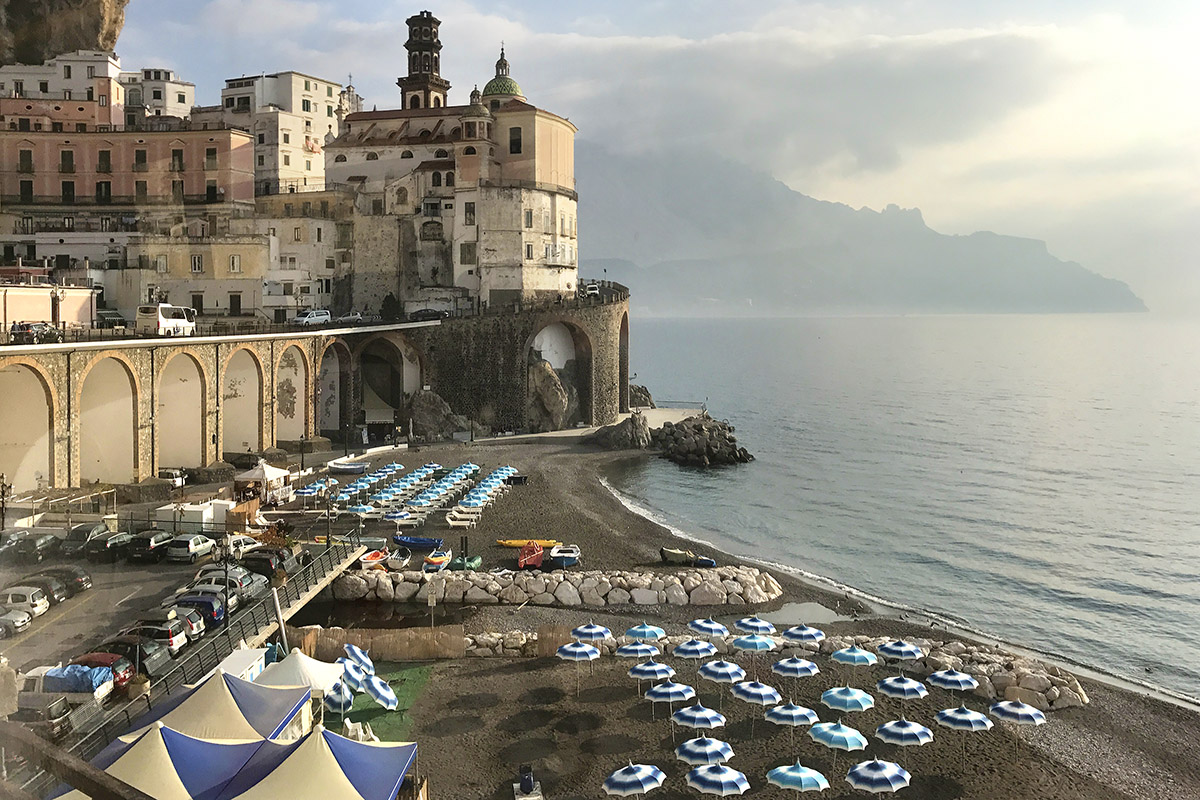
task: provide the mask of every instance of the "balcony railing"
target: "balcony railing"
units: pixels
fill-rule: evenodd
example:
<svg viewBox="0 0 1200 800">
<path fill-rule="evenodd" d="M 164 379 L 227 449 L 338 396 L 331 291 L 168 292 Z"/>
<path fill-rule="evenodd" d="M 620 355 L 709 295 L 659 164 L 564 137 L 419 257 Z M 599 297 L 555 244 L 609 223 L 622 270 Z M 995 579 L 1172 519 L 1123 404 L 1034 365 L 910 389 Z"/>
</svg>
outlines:
<svg viewBox="0 0 1200 800">
<path fill-rule="evenodd" d="M 181 203 L 185 205 L 204 204 L 217 204 L 226 202 L 226 198 L 222 196 L 210 197 L 206 192 L 201 194 L 167 195 L 148 195 L 143 197 L 124 195 L 113 195 L 102 205 L 140 206 L 144 205 L 153 206 Z M 53 206 L 70 205 L 75 208 L 92 204 L 92 198 L 77 195 L 74 199 L 64 199 L 60 194 L 27 196 L 15 195 L 0 195 L 0 204 L 26 206 Z"/>
</svg>

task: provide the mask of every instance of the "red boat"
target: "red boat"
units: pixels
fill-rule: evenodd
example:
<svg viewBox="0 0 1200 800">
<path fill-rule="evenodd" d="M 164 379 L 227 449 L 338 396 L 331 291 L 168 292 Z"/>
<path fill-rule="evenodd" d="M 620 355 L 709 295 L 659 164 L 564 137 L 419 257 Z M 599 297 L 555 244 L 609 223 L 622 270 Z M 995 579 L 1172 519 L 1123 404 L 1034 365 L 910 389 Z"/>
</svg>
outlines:
<svg viewBox="0 0 1200 800">
<path fill-rule="evenodd" d="M 538 543 L 534 541 L 530 541 L 521 547 L 518 557 L 518 569 L 533 568 L 540 568 L 542 565 L 544 552 L 542 546 Z"/>
</svg>

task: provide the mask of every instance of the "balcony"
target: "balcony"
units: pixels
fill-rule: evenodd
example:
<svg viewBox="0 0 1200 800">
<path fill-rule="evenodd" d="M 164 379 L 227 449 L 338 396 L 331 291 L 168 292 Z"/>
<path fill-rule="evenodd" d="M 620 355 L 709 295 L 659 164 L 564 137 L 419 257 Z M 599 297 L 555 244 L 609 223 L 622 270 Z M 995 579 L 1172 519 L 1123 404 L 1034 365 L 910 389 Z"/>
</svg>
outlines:
<svg viewBox="0 0 1200 800">
<path fill-rule="evenodd" d="M 76 172 L 75 168 L 73 164 L 60 164 L 58 169 L 59 173 L 66 174 L 73 174 Z"/>
<path fill-rule="evenodd" d="M 135 161 L 132 166 L 132 172 L 148 172 L 148 164 L 145 162 L 137 162 Z"/>
</svg>

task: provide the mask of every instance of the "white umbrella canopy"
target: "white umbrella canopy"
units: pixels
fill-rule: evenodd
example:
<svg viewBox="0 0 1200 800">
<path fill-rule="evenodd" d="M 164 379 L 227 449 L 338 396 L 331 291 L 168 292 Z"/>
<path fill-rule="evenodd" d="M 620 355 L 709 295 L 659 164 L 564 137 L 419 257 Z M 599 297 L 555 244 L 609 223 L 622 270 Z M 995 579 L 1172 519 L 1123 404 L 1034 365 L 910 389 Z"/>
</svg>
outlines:
<svg viewBox="0 0 1200 800">
<path fill-rule="evenodd" d="M 289 655 L 282 660 L 269 665 L 255 678 L 254 683 L 270 686 L 307 686 L 315 692 L 326 692 L 343 677 L 343 664 L 325 662 L 309 657 L 295 647 Z"/>
</svg>

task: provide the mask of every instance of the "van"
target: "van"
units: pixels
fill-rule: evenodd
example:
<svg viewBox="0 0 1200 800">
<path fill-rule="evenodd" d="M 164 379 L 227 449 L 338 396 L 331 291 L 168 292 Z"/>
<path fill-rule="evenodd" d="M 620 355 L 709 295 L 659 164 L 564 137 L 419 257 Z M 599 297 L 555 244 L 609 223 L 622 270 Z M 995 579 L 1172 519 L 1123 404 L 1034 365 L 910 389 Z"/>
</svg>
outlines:
<svg viewBox="0 0 1200 800">
<path fill-rule="evenodd" d="M 332 322 L 331 312 L 326 309 L 311 309 L 298 314 L 292 321 L 293 325 L 307 326 L 322 325 L 327 324 Z"/>
<path fill-rule="evenodd" d="M 194 336 L 196 331 L 196 311 L 191 308 L 176 306 L 165 303 L 141 305 L 137 310 L 135 330 L 138 334 L 152 336 Z"/>
<path fill-rule="evenodd" d="M 121 635 L 138 636 L 153 639 L 167 647 L 169 654 L 174 657 L 189 643 L 186 631 L 188 627 L 184 621 L 177 619 L 162 621 L 146 621 L 140 622 L 123 630 Z"/>
</svg>

